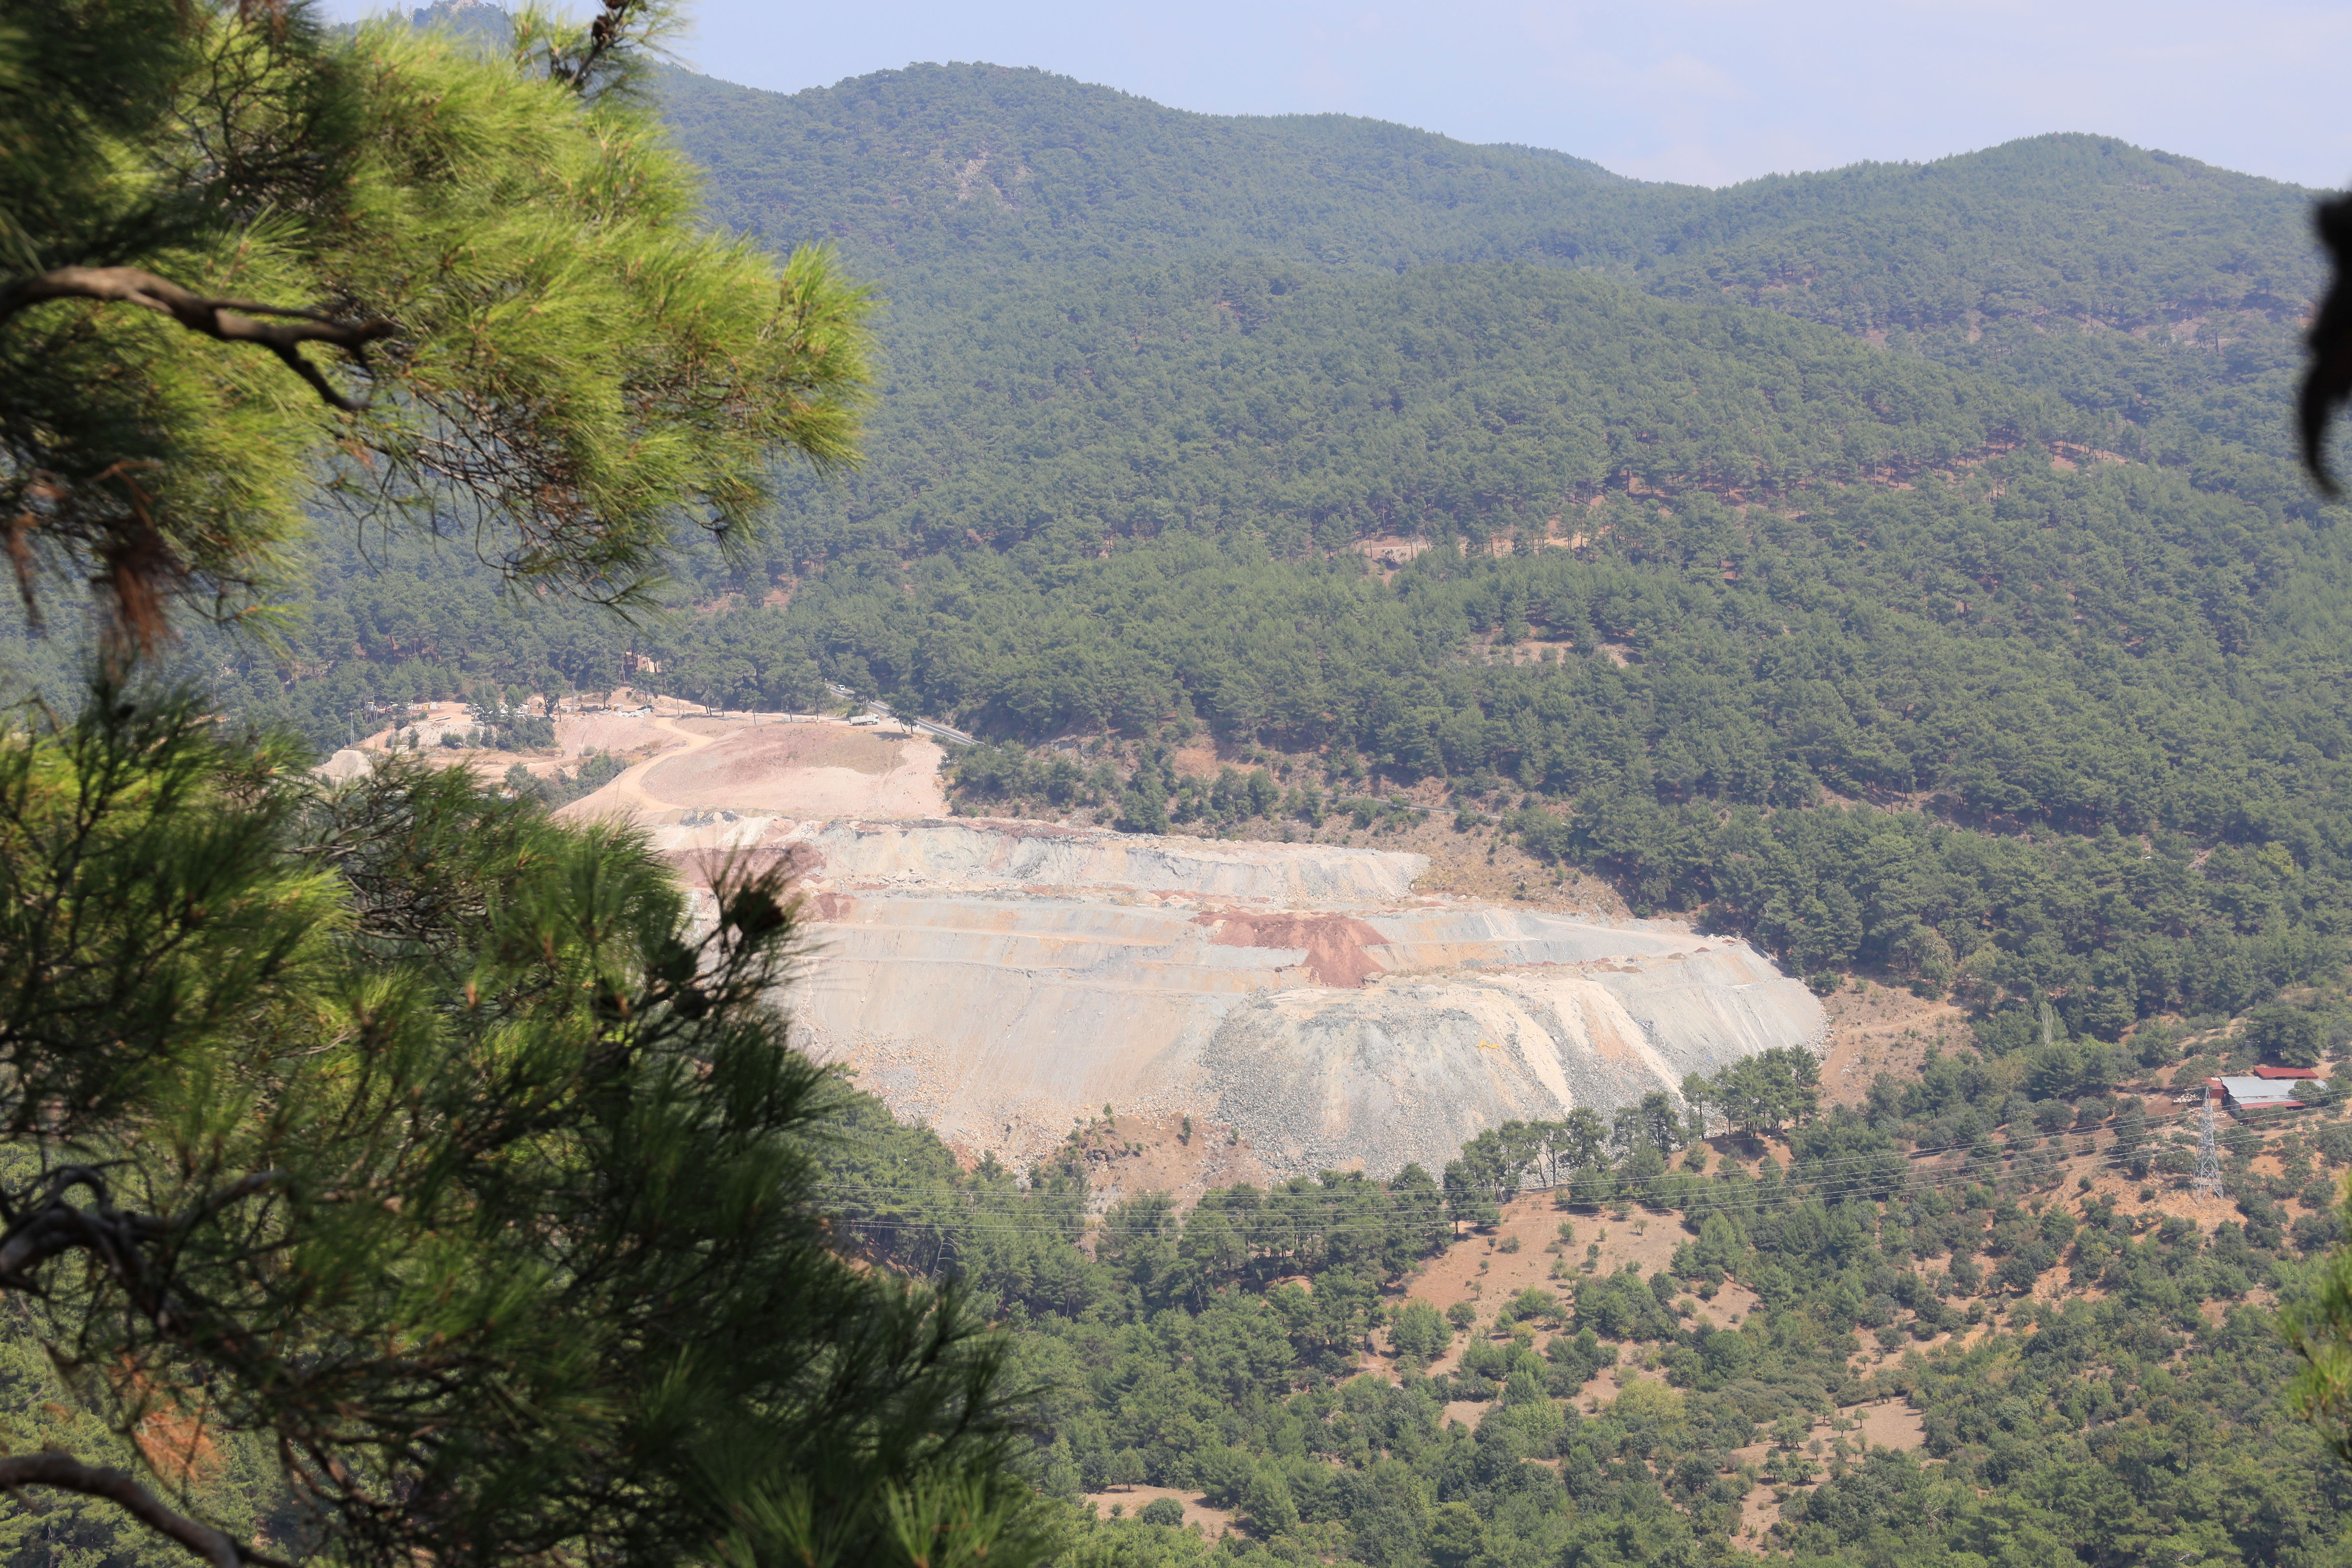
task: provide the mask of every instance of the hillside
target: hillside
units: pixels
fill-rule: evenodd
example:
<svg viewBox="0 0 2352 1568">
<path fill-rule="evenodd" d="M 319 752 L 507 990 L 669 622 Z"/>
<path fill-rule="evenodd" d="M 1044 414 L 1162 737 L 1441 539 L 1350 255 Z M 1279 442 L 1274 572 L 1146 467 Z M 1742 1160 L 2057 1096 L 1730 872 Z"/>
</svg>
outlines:
<svg viewBox="0 0 2352 1568">
<path fill-rule="evenodd" d="M 1679 1151 L 1669 1171 L 1653 1146 L 1630 1139 L 1551 1190 L 1497 1203 L 1469 1162 L 1379 1182 L 1349 1173 L 1212 1188 L 1185 1213 L 1159 1193 L 1129 1197 L 1087 1223 L 1094 1182 L 1133 1162 L 1153 1128 L 1132 1115 L 1089 1118 L 1022 1182 L 1000 1165 L 962 1171 L 931 1133 L 858 1107 L 830 1168 L 847 1226 L 877 1260 L 961 1278 L 1002 1309 L 1039 1395 L 1032 1472 L 1045 1491 L 1085 1501 L 1100 1517 L 1074 1539 L 1069 1563 L 1360 1563 L 1382 1568 L 1519 1563 L 1732 1564 L 1769 1553 L 1806 1564 L 2294 1564 L 2340 1562 L 2352 1477 L 2277 1401 L 2294 1363 L 2270 1316 L 2338 1231 L 2331 1204 L 2352 1151 L 2339 1109 L 2224 1133 L 2233 1205 L 2183 1191 L 2191 1157 L 2166 1095 L 2239 1047 L 2150 1037 L 2137 1064 L 2061 1047 L 1990 1062 L 1933 1054 L 1909 1082 L 1881 1077 L 1861 1106 L 1825 1110 L 1768 1139 L 1715 1138 Z"/>
<path fill-rule="evenodd" d="M 684 146 L 712 173 L 711 212 L 720 222 L 787 243 L 826 237 L 867 272 L 968 271 L 1150 264 L 1206 255 L 1261 253 L 1353 269 L 1391 271 L 1428 262 L 1521 256 L 1586 193 L 1628 184 L 1583 160 L 1530 150 L 1479 147 L 1382 122 L 1339 116 L 1221 117 L 1192 114 L 1042 71 L 963 65 L 912 67 L 784 97 L 677 71 L 663 78 L 664 110 Z"/>
<path fill-rule="evenodd" d="M 1610 879 L 1635 913 L 1682 913 L 1747 935 L 1817 980 L 1860 968 L 1991 1014 L 2053 999 L 2070 1027 L 2111 1037 L 2140 1018 L 2242 1007 L 2336 973 L 2344 929 L 2347 559 L 2332 519 L 2281 452 L 2294 318 L 2312 282 L 2296 191 L 2091 137 L 2045 137 L 1921 166 L 1871 165 L 1711 192 L 1637 184 L 1560 157 L 1333 118 L 1202 118 L 1033 71 L 919 67 L 784 99 L 672 74 L 662 87 L 682 138 L 709 166 L 712 211 L 770 236 L 828 234 L 888 299 L 864 468 L 839 483 L 799 481 L 742 574 L 685 561 L 676 615 L 625 623 L 560 599 L 514 595 L 460 543 L 352 551 L 331 521 L 312 602 L 282 645 L 193 639 L 187 666 L 234 707 L 338 743 L 370 701 L 652 683 L 706 701 L 803 708 L 832 679 L 1024 746 L 1083 747 L 1076 765 L 992 752 L 961 774 L 966 807 L 1078 810 L 1103 825 L 1277 836 L 1345 811 L 1360 832 L 1401 823 L 1394 796 L 1499 816 L 1534 857 Z M 1243 803 L 1217 774 L 1269 764 L 1281 804 Z M 51 644 L 31 655 L 58 687 L 71 661 Z M 1205 739 L 1204 772 L 1175 758 Z"/>
<path fill-rule="evenodd" d="M 598 605 L 510 570 L 511 518 L 417 492 L 415 530 L 330 511 L 403 460 L 244 343 L 223 342 L 320 422 L 275 478 L 337 464 L 290 603 L 185 632 L 117 686 L 187 500 L 130 460 L 71 481 L 18 463 L 36 543 L 119 480 L 131 523 L 89 535 L 121 613 L 95 658 L 59 583 L 0 603 L 0 809 L 19 1003 L 0 1023 L 19 1095 L 0 1422 L 12 1465 L 0 1568 L 151 1568 L 189 1547 L 218 1568 L 2352 1568 L 2352 1415 L 2294 1407 L 2298 1310 L 2318 1299 L 2352 1342 L 2352 542 L 2284 447 L 2285 395 L 2311 275 L 2301 192 L 2088 135 L 1705 191 L 1631 182 L 1574 157 L 1337 117 L 1201 117 L 1036 71 L 919 66 L 783 98 L 673 73 L 654 79 L 741 245 L 675 229 L 695 192 L 662 176 L 624 32 L 669 15 L 609 0 L 585 54 L 407 78 L 389 29 L 320 79 L 392 84 L 366 156 L 446 119 L 515 177 L 472 182 L 458 142 L 419 142 L 429 179 L 266 209 L 360 225 L 467 312 L 335 324 L 260 302 L 192 314 L 226 336 L 243 310 L 378 342 L 374 405 L 533 507 L 575 567 L 631 518 L 677 546 L 659 603 Z M 813 235 L 880 297 L 865 424 L 764 489 L 645 481 L 709 477 L 864 373 L 855 340 L 824 364 L 820 274 L 733 270 Z M 236 531 L 237 468 L 276 414 L 205 361 L 125 360 L 100 431 L 188 439 Z M 282 151 L 320 140 L 278 111 L 334 100 L 206 68 Z M 239 71 L 310 25 L 201 5 Z M 415 20 L 512 41 L 494 0 L 436 0 Z M 457 184 L 469 205 L 418 244 L 408 192 Z M 356 311 L 373 271 L 284 272 Z M 243 209 L 216 253 L 275 276 Z M 27 282 L 68 347 L 94 313 Z M 624 296 L 572 269 L 587 235 L 646 241 L 593 259 Z M 170 127 L 182 172 L 220 138 Z M 509 212 L 532 243 L 485 267 Z"/>
<path fill-rule="evenodd" d="M 1921 166 L 1870 165 L 1710 192 L 1637 184 L 1561 157 L 1328 117 L 1221 121 L 1035 72 L 927 66 L 785 98 L 672 74 L 662 87 L 680 136 L 709 167 L 712 212 L 771 237 L 828 235 L 888 299 L 864 468 L 838 483 L 799 481 L 743 574 L 683 561 L 677 615 L 626 623 L 556 598 L 513 596 L 458 543 L 352 552 L 330 523 L 313 601 L 281 648 L 194 639 L 188 662 L 234 706 L 338 743 L 368 701 L 648 684 L 719 704 L 803 708 L 833 679 L 1009 742 L 962 768 L 968 809 L 1076 812 L 1100 825 L 1255 835 L 1402 826 L 1401 800 L 1499 816 L 1533 857 L 1609 879 L 1635 913 L 1682 913 L 1748 936 L 1817 981 L 1859 969 L 2005 1017 L 2053 999 L 2068 1027 L 2111 1037 L 2144 1017 L 2241 1009 L 2338 972 L 2347 849 L 2345 546 L 2283 448 L 2294 320 L 2313 282 L 2298 191 L 2093 137 L 2044 137 Z M 1246 801 L 1218 776 L 1268 765 L 1280 804 Z"/>
<path fill-rule="evenodd" d="M 785 97 L 677 71 L 663 78 L 664 109 L 682 143 L 711 172 L 714 216 L 781 240 L 829 237 L 868 270 L 1090 268 L 1247 252 L 1347 270 L 1390 271 L 1442 261 L 1509 259 L 1667 271 L 1664 289 L 1689 291 L 1701 273 L 1750 304 L 1794 294 L 1804 311 L 1866 331 L 2057 311 L 2129 328 L 2216 310 L 2299 310 L 2316 269 L 2305 242 L 2306 191 L 2092 135 L 2049 135 L 1922 165 L 1871 164 L 1708 190 L 1627 181 L 1581 159 L 1531 148 L 1469 145 L 1438 134 L 1343 116 L 1225 117 L 1194 114 L 1036 70 L 959 65 L 908 67 Z"/>
<path fill-rule="evenodd" d="M 1589 531 L 1561 519 L 1611 493 L 1783 497 L 1805 485 L 1905 480 L 1979 459 L 2026 438 L 2105 444 L 2130 434 L 2067 407 L 1783 317 L 1734 306 L 1663 303 L 1608 277 L 1514 264 L 1429 266 L 1401 277 L 1358 277 L 1240 261 L 1004 285 L 970 310 L 931 313 L 894 324 L 890 388 L 874 419 L 874 461 L 841 487 L 803 486 L 775 568 L 867 545 L 927 553 L 1058 534 L 1078 541 L 1245 532 L 1285 558 L 1379 536 L 1468 540 Z"/>
<path fill-rule="evenodd" d="M 2084 407 L 2285 450 L 2267 416 L 2318 274 L 2306 215 L 2310 192 L 2093 135 L 2047 135 L 1918 165 L 1869 164 L 1706 190 L 1623 181 L 1586 162 L 1536 149 L 1474 146 L 1430 133 L 1339 116 L 1221 117 L 1192 114 L 1032 69 L 917 66 L 784 97 L 677 72 L 664 79 L 666 110 L 684 145 L 712 172 L 712 216 L 780 243 L 830 238 L 912 319 L 1007 279 L 1247 255 L 1334 271 L 1393 272 L 1442 261 L 1508 260 L 1620 273 L 1665 299 L 1724 299 L 1792 314 L 2070 395 Z"/>
</svg>

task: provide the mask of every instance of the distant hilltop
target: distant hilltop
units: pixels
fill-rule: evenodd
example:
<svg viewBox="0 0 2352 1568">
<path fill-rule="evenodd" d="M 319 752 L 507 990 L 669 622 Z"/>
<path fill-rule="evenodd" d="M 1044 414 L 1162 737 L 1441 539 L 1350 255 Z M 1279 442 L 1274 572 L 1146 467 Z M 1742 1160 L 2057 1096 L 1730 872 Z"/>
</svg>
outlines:
<svg viewBox="0 0 2352 1568">
<path fill-rule="evenodd" d="M 492 0 L 435 0 L 434 4 L 417 8 L 411 14 L 412 24 L 419 28 L 439 26 L 459 34 L 476 36 L 504 44 L 511 37 L 511 25 L 509 12 Z"/>
</svg>

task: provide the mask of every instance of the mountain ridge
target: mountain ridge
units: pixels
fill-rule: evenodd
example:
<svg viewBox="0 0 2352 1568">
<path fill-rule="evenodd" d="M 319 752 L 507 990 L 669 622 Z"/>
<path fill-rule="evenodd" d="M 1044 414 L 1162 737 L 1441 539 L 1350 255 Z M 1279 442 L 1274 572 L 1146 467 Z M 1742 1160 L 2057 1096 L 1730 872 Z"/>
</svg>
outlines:
<svg viewBox="0 0 2352 1568">
<path fill-rule="evenodd" d="M 825 240 L 892 301 L 884 342 L 932 312 L 961 320 L 1012 279 L 1095 279 L 1107 270 L 1245 257 L 1364 277 L 1445 263 L 1512 261 L 1613 274 L 1664 300 L 1730 301 L 1814 321 L 1857 337 L 2067 398 L 2084 411 L 2158 429 L 2175 451 L 2209 434 L 2284 458 L 2293 452 L 2284 420 L 2266 416 L 2288 397 L 2303 322 L 2321 280 L 2305 191 L 2093 133 L 2050 133 L 1923 163 L 1868 163 L 1711 189 L 1633 183 L 1567 153 L 1458 142 L 1434 132 L 1339 116 L 1209 117 L 1034 69 L 966 65 L 911 67 L 784 96 L 671 70 L 658 87 L 674 135 L 706 171 L 712 219 L 781 245 Z"/>
<path fill-rule="evenodd" d="M 1150 160 L 1190 156 L 1202 192 L 1250 195 L 1278 174 L 1346 179 L 1353 195 L 1391 209 L 1390 226 L 1333 253 L 1329 210 L 1307 210 L 1300 197 L 1262 214 L 1262 226 L 1286 213 L 1307 230 L 1257 235 L 1278 252 L 1350 269 L 1377 269 L 1433 260 L 1541 259 L 1559 264 L 1633 265 L 1644 254 L 1662 261 L 1734 243 L 1752 243 L 1773 226 L 1854 215 L 1925 188 L 1964 218 L 2015 214 L 2020 197 L 2077 200 L 2110 223 L 2149 225 L 2147 196 L 2181 205 L 2186 239 L 2221 239 L 2236 247 L 2213 268 L 2252 273 L 2253 282 L 2217 296 L 2233 306 L 2252 296 L 2266 308 L 2305 297 L 2315 277 L 2298 187 L 2092 133 L 2052 132 L 1918 163 L 1865 162 L 1832 170 L 1771 175 L 1717 189 L 1634 182 L 1564 151 L 1470 142 L 1378 120 L 1338 115 L 1218 116 L 1167 108 L 1140 96 L 1026 67 L 912 66 L 784 96 L 674 69 L 662 77 L 663 108 L 684 146 L 711 171 L 716 218 L 784 238 L 800 231 L 916 261 L 906 231 L 922 199 L 952 188 L 960 218 L 1027 207 L 1058 229 L 1087 211 L 1168 197 L 1135 171 Z M 931 155 L 936 163 L 877 203 L 875 189 L 827 190 L 824 177 L 846 148 L 861 157 Z M 1205 230 L 1162 232 L 1151 259 L 1167 259 L 1170 238 L 1231 248 L 1253 231 Z M 776 135 L 767 167 L 714 129 L 721 117 L 754 134 Z M 1262 165 L 1250 171 L 1202 163 L 1223 142 L 1244 143 Z M 1400 217 L 1441 201 L 1453 231 L 1408 232 Z M 1024 262 L 1052 260 L 1033 239 Z M 996 202 L 971 208 L 983 188 Z M 1550 203 L 1538 224 L 1527 209 Z"/>
</svg>

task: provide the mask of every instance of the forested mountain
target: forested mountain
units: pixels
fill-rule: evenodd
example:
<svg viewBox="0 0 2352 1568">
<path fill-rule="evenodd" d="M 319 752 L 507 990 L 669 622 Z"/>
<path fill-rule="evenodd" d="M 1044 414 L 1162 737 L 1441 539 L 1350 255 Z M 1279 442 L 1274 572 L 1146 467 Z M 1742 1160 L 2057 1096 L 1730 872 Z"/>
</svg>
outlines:
<svg viewBox="0 0 2352 1568">
<path fill-rule="evenodd" d="M 2093 135 L 2048 135 L 1921 165 L 1877 164 L 1755 181 L 1717 191 L 1622 181 L 1582 161 L 1528 148 L 1473 146 L 1425 132 L 1340 116 L 1219 117 L 1192 114 L 1031 69 L 914 66 L 784 98 L 682 73 L 665 79 L 667 112 L 684 145 L 712 172 L 711 212 L 723 222 L 785 242 L 828 237 L 912 313 L 1004 277 L 1245 254 L 1344 271 L 1395 271 L 1441 261 L 1511 259 L 1621 272 L 1662 298 L 1729 300 L 1803 316 L 1975 367 L 1997 367 L 2144 423 L 2159 405 L 2205 426 L 2231 418 L 2219 388 L 2275 371 L 2292 355 L 2292 327 L 2316 283 L 2304 191 Z"/>
<path fill-rule="evenodd" d="M 1680 910 L 1749 932 L 1807 973 L 1870 965 L 1990 1005 L 2053 997 L 2072 1026 L 2105 1034 L 2175 1008 L 2231 1010 L 2332 970 L 2343 925 L 2346 556 L 2328 512 L 2286 458 L 2294 323 L 2315 282 L 2300 191 L 2090 136 L 2048 136 L 1921 166 L 1872 165 L 1709 191 L 1625 182 L 1574 159 L 1333 117 L 1200 117 L 1030 70 L 919 67 L 783 98 L 672 72 L 660 85 L 676 132 L 708 170 L 710 212 L 775 243 L 828 237 L 883 296 L 883 373 L 858 473 L 797 482 L 744 574 L 691 567 L 673 616 L 628 623 L 551 597 L 508 598 L 458 542 L 361 560 L 332 524 L 315 600 L 281 648 L 199 640 L 191 658 L 239 709 L 291 719 L 325 744 L 363 698 L 606 685 L 640 651 L 681 691 L 725 701 L 802 702 L 830 678 L 1023 744 L 1080 732 L 1118 742 L 1121 813 L 1139 826 L 1189 809 L 1159 750 L 1167 720 L 1277 753 L 1336 791 L 1444 779 L 1459 799 L 1509 815 L 1529 847 L 1612 874 L 1639 910 Z M 1373 539 L 1432 543 L 1402 571 L 1374 572 L 1358 547 Z M 1019 793 L 1022 773 L 976 762 L 967 789 Z"/>
<path fill-rule="evenodd" d="M 2049 135 L 1922 165 L 1870 163 L 1822 174 L 1771 177 L 1717 191 L 1624 180 L 1580 159 L 1521 146 L 1475 146 L 1428 132 L 1344 116 L 1224 117 L 1193 114 L 1038 71 L 961 65 L 908 67 L 785 97 L 677 72 L 663 79 L 665 110 L 682 143 L 712 174 L 711 212 L 723 222 L 787 241 L 826 237 L 867 268 L 1049 268 L 1249 252 L 1358 271 L 1393 270 L 1441 261 L 1513 259 L 1664 271 L 1659 292 L 1694 292 L 1706 281 L 1762 305 L 1782 291 L 1806 300 L 1800 310 L 1862 331 L 2057 312 L 2126 328 L 2218 309 L 2299 310 L 2314 276 L 2304 237 L 2303 191 L 2093 135 Z"/>
<path fill-rule="evenodd" d="M 1437 261 L 1517 257 L 1540 249 L 1582 193 L 1631 184 L 1583 160 L 1527 149 L 1475 147 L 1396 125 L 1340 116 L 1220 117 L 1192 114 L 1036 70 L 961 65 L 911 67 L 786 97 L 678 72 L 663 79 L 665 110 L 683 145 L 712 173 L 711 214 L 721 221 L 787 243 L 828 237 L 866 270 L 940 268 L 934 288 L 974 268 L 1097 268 L 1236 253 L 1261 253 L 1357 270 L 1390 270 Z"/>
<path fill-rule="evenodd" d="M 2070 407 L 1752 309 L 1661 303 L 1608 277 L 1516 264 L 1437 265 L 1398 277 L 1354 278 L 1241 260 L 1003 287 L 964 311 L 927 312 L 897 334 L 898 362 L 875 463 L 840 488 L 804 487 L 804 510 L 786 520 L 787 564 L 867 543 L 929 552 L 981 540 L 998 548 L 1055 531 L 1091 540 L 1246 531 L 1286 558 L 1381 535 L 1486 541 L 1524 531 L 1530 548 L 1603 496 L 1692 490 L 1779 496 L 1805 486 L 1914 478 L 2027 440 L 2101 443 L 2125 433 Z"/>
</svg>

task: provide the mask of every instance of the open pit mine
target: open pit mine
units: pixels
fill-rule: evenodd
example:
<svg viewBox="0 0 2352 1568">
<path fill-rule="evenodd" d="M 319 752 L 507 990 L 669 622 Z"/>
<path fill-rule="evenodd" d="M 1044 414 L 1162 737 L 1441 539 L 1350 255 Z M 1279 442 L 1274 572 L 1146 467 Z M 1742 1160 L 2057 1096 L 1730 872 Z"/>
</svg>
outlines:
<svg viewBox="0 0 2352 1568">
<path fill-rule="evenodd" d="M 1108 1103 L 1123 1115 L 1192 1116 L 1235 1130 L 1269 1173 L 1359 1168 L 1384 1175 L 1412 1161 L 1434 1172 L 1478 1131 L 1511 1119 L 1557 1119 L 1576 1106 L 1615 1109 L 1767 1047 L 1817 1042 L 1823 1018 L 1815 996 L 1742 942 L 1660 922 L 1605 920 L 1416 892 L 1424 857 L 1350 847 L 1141 837 L 1036 822 L 949 817 L 933 743 L 842 723 L 599 715 L 558 725 L 567 753 L 591 746 L 639 759 L 563 816 L 635 819 L 692 879 L 707 874 L 714 851 L 787 858 L 805 895 L 811 942 L 787 1000 L 803 1049 L 855 1069 L 857 1083 L 965 1152 L 1025 1164 Z"/>
<path fill-rule="evenodd" d="M 1509 1119 L 1556 1119 L 1576 1105 L 1614 1109 L 1769 1047 L 1812 1041 L 1822 1026 L 1816 998 L 1742 942 L 1648 922 L 1614 923 L 1413 894 L 1423 857 L 1346 847 L 1150 838 L 1026 822 L 832 820 L 794 825 L 776 847 L 795 857 L 811 891 L 818 944 L 792 1003 L 805 1047 L 858 1067 L 860 1083 L 958 1144 L 1023 1159 L 1051 1148 L 1079 1117 L 1109 1102 L 1123 1113 L 1203 1116 L 1238 1130 L 1276 1173 L 1358 1167 L 1385 1175 L 1411 1161 L 1437 1171 L 1470 1136 Z"/>
</svg>

